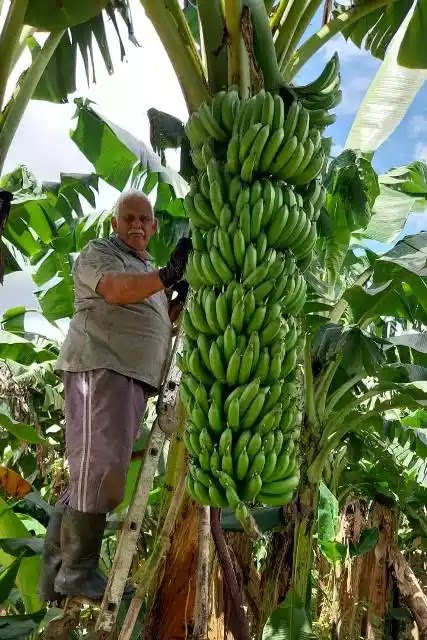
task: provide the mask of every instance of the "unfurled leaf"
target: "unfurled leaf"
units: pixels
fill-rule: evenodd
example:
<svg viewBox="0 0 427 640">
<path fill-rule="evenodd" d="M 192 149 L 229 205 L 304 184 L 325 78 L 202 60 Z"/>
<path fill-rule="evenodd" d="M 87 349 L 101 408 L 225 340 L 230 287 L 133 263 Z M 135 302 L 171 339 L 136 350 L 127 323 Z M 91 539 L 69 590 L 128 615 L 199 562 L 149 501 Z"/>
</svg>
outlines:
<svg viewBox="0 0 427 640">
<path fill-rule="evenodd" d="M 348 546 L 343 544 L 336 541 L 327 541 L 319 540 L 318 543 L 319 548 L 323 555 L 332 563 L 340 562 L 346 558 L 348 551 Z"/>
<path fill-rule="evenodd" d="M 0 604 L 4 603 L 7 599 L 10 593 L 14 586 L 17 575 L 19 569 L 21 558 L 19 557 L 7 567 L 0 572 Z M 1 620 L 0 622 L 0 634 L 1 632 Z M 5 636 L 0 635 L 1 639 Z"/>
<path fill-rule="evenodd" d="M 48 445 L 48 441 L 38 434 L 38 432 L 31 426 L 14 420 L 4 413 L 0 412 L 0 426 L 6 429 L 15 437 L 20 440 L 33 444 L 39 444 Z"/>
<path fill-rule="evenodd" d="M 424 46 L 420 41 L 417 48 L 412 47 L 412 51 L 420 64 L 408 65 L 408 41 L 405 35 L 409 20 L 413 22 L 415 18 L 408 13 L 414 0 L 400 0 L 365 16 L 364 20 L 356 22 L 351 33 L 347 32 L 358 47 L 363 41 L 373 46 L 373 54 L 382 57 L 395 33 L 396 35 L 375 77 L 371 83 L 354 121 L 346 142 L 346 148 L 359 149 L 363 152 L 373 152 L 389 137 L 398 126 L 418 92 L 427 78 L 427 58 L 424 52 Z M 364 40 L 367 31 L 370 31 L 372 36 Z M 425 0 L 417 0 L 418 5 Z M 383 35 L 376 38 L 375 33 Z M 412 66 L 410 70 L 404 66 Z"/>
<path fill-rule="evenodd" d="M 265 626 L 263 631 L 262 640 L 312 640 L 314 637 L 308 615 L 301 600 L 293 590 L 290 590 L 287 595 L 285 601 L 272 613 Z"/>
<path fill-rule="evenodd" d="M 326 323 L 318 330 L 313 339 L 313 353 L 323 366 L 338 355 L 342 356 L 342 366 L 350 376 L 363 371 L 371 375 L 375 373 L 377 367 L 385 361 L 384 347 L 385 341 L 363 331 L 357 326 L 350 326 L 344 327 L 330 323 Z"/>
<path fill-rule="evenodd" d="M 81 2 L 74 0 L 63 0 L 59 3 L 55 0 L 29 0 L 27 11 L 25 17 L 25 23 L 43 31 L 66 29 L 72 26 L 89 20 L 99 13 L 103 9 L 107 6 L 109 0 L 88 0 Z"/>
<path fill-rule="evenodd" d="M 44 316 L 51 322 L 59 319 L 72 317 L 74 310 L 74 292 L 72 279 L 67 278 L 62 278 L 58 283 L 41 292 L 37 292 L 37 296 Z"/>
<path fill-rule="evenodd" d="M 422 353 L 427 354 L 427 333 L 407 333 L 403 334 L 389 338 L 389 341 L 394 345 L 406 346 Z"/>
<path fill-rule="evenodd" d="M 370 219 L 373 205 L 379 193 L 378 178 L 371 164 L 360 152 L 347 149 L 331 162 L 325 181 L 325 185 L 328 193 L 325 206 L 334 224 L 338 223 L 342 215 L 345 219 L 347 228 L 351 231 L 366 228 Z"/>
<path fill-rule="evenodd" d="M 154 262 L 158 266 L 162 266 L 167 263 L 171 252 L 181 237 L 188 234 L 188 219 L 175 218 L 169 215 L 156 214 L 160 222 L 159 232 L 153 236 L 149 242 L 148 251 Z"/>
<path fill-rule="evenodd" d="M 408 165 L 392 169 L 380 177 L 381 184 L 387 184 L 392 188 L 412 196 L 420 198 L 427 198 L 427 166 L 425 162 L 417 160 L 408 164 Z"/>
<path fill-rule="evenodd" d="M 415 199 L 408 195 L 392 189 L 385 185 L 381 185 L 380 194 L 375 203 L 373 210 L 373 215 L 365 232 L 367 237 L 384 243 L 391 242 L 396 239 L 401 232 L 405 225 L 408 217 L 412 211 L 415 205 Z"/>
<path fill-rule="evenodd" d="M 397 8 L 393 6 L 380 7 L 375 11 L 369 13 L 342 31 L 345 38 L 351 40 L 358 48 L 365 48 L 377 57 L 383 59 L 387 49 L 411 8 L 412 0 L 404 0 L 398 4 Z M 337 2 L 335 11 L 332 17 L 337 17 L 342 13 L 348 9 L 348 4 L 341 4 Z"/>
<path fill-rule="evenodd" d="M 405 417 L 401 421 L 403 425 L 410 427 L 414 429 L 427 429 L 427 410 L 420 409 Z"/>
<path fill-rule="evenodd" d="M 36 556 L 28 558 L 22 558 L 16 580 L 16 584 L 20 592 L 26 611 L 31 612 L 39 611 L 42 606 L 38 596 L 38 585 L 40 573 L 40 558 Z M 28 531 L 16 514 L 8 508 L 8 504 L 0 497 L 0 538 L 11 538 L 24 537 L 28 536 Z M 15 560 L 11 556 L 5 553 L 0 548 L 0 565 L 8 566 Z M 0 639 L 6 638 L 5 631 L 8 627 L 8 619 L 4 617 L 0 617 Z M 24 634 L 20 636 L 15 636 L 21 640 L 26 637 Z"/>
<path fill-rule="evenodd" d="M 0 358 L 4 360 L 12 360 L 24 365 L 30 365 L 34 362 L 43 362 L 56 359 L 57 355 L 57 349 L 50 350 L 46 348 L 40 349 L 32 342 L 22 337 L 6 331 L 0 330 Z"/>
<path fill-rule="evenodd" d="M 318 518 L 318 535 L 321 540 L 332 540 L 336 537 L 339 518 L 339 508 L 337 499 L 322 480 L 319 489 Z"/>
<path fill-rule="evenodd" d="M 76 128 L 70 136 L 90 162 L 95 166 L 97 174 L 117 189 L 123 190 L 137 164 L 148 171 L 159 174 L 159 182 L 164 182 L 171 185 L 178 197 L 183 197 L 187 191 L 187 185 L 178 173 L 162 165 L 159 157 L 142 142 L 136 139 L 129 133 L 111 122 L 99 114 L 90 102 L 76 99 L 78 121 Z"/>
<path fill-rule="evenodd" d="M 44 610 L 28 615 L 12 615 L 0 617 L 0 638 L 3 640 L 23 640 L 29 637 L 31 633 L 35 631 L 44 617 Z"/>
<path fill-rule="evenodd" d="M 0 322 L 2 329 L 6 331 L 21 335 L 23 335 L 25 331 L 24 326 L 24 320 L 27 310 L 24 306 L 21 306 L 8 309 L 3 313 L 3 316 Z"/>
<path fill-rule="evenodd" d="M 419 276 L 427 276 L 427 232 L 423 232 L 418 234 L 410 236 L 406 236 L 403 240 L 399 241 L 392 249 L 385 254 L 381 256 L 380 261 L 394 263 Z"/>
<path fill-rule="evenodd" d="M 397 286 L 393 281 L 389 281 L 380 285 L 366 288 L 358 285 L 353 286 L 345 292 L 343 297 L 347 300 L 351 308 L 353 316 L 355 322 L 359 322 L 363 319 L 367 323 L 380 316 L 390 316 L 395 318 L 412 320 L 414 309 L 410 306 L 409 301 L 404 298 L 396 288 Z"/>
<path fill-rule="evenodd" d="M 17 557 L 30 557 L 36 555 L 41 555 L 44 545 L 44 539 L 33 536 L 28 538 L 8 538 L 0 539 L 0 546 L 7 554 Z"/>
<path fill-rule="evenodd" d="M 395 364 L 385 365 L 377 369 L 376 374 L 380 381 L 389 382 L 404 383 L 422 381 L 427 381 L 427 368 L 419 365 L 402 363 Z"/>
</svg>

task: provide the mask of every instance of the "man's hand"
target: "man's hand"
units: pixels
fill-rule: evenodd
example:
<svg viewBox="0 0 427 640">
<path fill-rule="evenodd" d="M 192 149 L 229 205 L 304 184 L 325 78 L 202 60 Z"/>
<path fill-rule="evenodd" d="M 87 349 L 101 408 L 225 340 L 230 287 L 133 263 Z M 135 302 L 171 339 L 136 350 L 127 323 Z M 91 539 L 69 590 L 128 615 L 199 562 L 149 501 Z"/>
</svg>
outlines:
<svg viewBox="0 0 427 640">
<path fill-rule="evenodd" d="M 166 266 L 159 269 L 158 274 L 160 279 L 165 287 L 168 288 L 177 284 L 183 277 L 189 254 L 192 249 L 192 244 L 191 239 L 183 237 L 178 242 L 176 247 L 172 253 L 169 261 Z"/>
</svg>

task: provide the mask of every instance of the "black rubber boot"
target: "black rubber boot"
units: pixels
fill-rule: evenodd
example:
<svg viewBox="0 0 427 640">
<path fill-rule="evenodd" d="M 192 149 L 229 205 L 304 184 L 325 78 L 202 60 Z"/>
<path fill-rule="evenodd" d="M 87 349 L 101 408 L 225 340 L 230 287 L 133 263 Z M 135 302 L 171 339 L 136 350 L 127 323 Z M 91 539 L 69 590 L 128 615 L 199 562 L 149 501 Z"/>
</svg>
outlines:
<svg viewBox="0 0 427 640">
<path fill-rule="evenodd" d="M 56 577 L 61 565 L 61 548 L 60 544 L 61 534 L 61 527 L 65 506 L 61 504 L 57 504 L 54 508 L 48 524 L 42 555 L 42 562 L 40 579 L 39 584 L 39 594 L 42 601 L 51 602 L 59 600 L 61 596 L 54 590 L 54 584 Z"/>
<path fill-rule="evenodd" d="M 80 512 L 67 507 L 62 521 L 61 534 L 62 564 L 57 576 L 54 587 L 57 592 L 65 596 L 73 597 L 81 597 L 96 602 L 102 601 L 107 583 L 107 577 L 97 568 L 106 520 L 106 514 L 95 514 Z M 127 582 L 123 595 L 125 599 L 132 597 L 135 588 Z"/>
<path fill-rule="evenodd" d="M 106 514 L 94 514 L 80 512 L 67 507 L 63 517 L 61 533 L 62 564 L 55 581 L 55 590 L 66 596 L 79 596 L 95 601 L 101 601 L 105 590 L 106 580 L 97 568 L 106 520 Z"/>
</svg>

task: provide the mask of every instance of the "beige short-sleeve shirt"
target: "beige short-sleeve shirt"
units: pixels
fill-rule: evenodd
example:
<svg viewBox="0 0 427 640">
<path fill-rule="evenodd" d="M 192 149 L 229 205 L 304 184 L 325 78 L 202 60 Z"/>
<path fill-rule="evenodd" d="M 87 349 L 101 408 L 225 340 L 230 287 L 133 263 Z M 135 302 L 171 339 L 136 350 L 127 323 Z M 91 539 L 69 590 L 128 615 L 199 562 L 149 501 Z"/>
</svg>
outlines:
<svg viewBox="0 0 427 640">
<path fill-rule="evenodd" d="M 71 321 L 68 333 L 62 346 L 56 367 L 60 371 L 83 371 L 105 368 L 139 380 L 158 389 L 160 385 L 171 343 L 172 328 L 168 313 L 168 301 L 164 292 L 159 292 L 140 302 L 128 305 L 113 305 L 106 302 L 103 297 L 96 293 L 96 288 L 102 276 L 112 273 L 127 273 L 131 274 L 148 272 L 154 269 L 150 261 L 141 259 L 133 250 L 113 235 L 110 239 L 98 239 L 90 241 L 78 257 L 73 270 L 75 290 L 75 313 Z"/>
</svg>

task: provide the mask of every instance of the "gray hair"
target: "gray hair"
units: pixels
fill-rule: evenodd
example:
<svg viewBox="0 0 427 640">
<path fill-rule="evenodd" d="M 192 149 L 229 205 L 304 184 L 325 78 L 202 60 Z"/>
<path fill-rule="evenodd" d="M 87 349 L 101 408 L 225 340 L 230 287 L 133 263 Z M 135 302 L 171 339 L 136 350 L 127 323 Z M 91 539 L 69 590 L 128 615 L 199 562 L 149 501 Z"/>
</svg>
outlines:
<svg viewBox="0 0 427 640">
<path fill-rule="evenodd" d="M 138 198 L 145 203 L 149 205 L 151 210 L 154 211 L 150 200 L 146 194 L 138 189 L 133 188 L 121 193 L 114 205 L 113 212 L 114 217 L 119 217 L 120 209 L 123 203 L 132 198 Z"/>
</svg>

